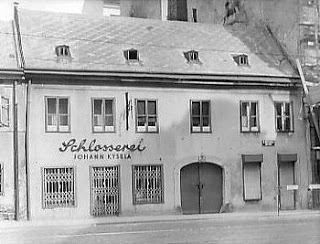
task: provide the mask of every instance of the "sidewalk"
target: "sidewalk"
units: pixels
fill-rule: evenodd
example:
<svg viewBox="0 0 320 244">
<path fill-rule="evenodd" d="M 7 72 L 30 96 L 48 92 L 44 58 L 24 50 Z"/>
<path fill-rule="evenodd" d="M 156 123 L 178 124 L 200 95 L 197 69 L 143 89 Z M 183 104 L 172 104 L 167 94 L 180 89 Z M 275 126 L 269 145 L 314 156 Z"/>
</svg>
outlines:
<svg viewBox="0 0 320 244">
<path fill-rule="evenodd" d="M 155 222 L 177 221 L 200 220 L 210 220 L 208 219 L 224 221 L 222 220 L 242 219 L 246 218 L 250 219 L 255 218 L 295 218 L 320 217 L 320 210 L 295 210 L 293 211 L 280 211 L 279 215 L 278 217 L 277 212 L 234 212 L 230 213 L 210 214 L 202 214 L 188 215 L 176 214 L 166 215 L 130 216 L 110 217 L 106 217 L 86 219 L 58 220 L 50 220 L 42 221 L 44 220 L 24 221 L 12 221 L 6 220 L 0 222 L 0 232 L 2 230 L 20 228 L 49 227 L 47 226 L 80 226 L 97 225 L 120 224 Z"/>
</svg>

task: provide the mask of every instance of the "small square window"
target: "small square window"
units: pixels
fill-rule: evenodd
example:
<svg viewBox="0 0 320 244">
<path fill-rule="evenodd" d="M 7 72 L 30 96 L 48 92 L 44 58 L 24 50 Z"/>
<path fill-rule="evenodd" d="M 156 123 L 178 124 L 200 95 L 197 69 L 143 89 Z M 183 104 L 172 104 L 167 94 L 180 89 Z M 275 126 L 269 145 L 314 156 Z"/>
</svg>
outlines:
<svg viewBox="0 0 320 244">
<path fill-rule="evenodd" d="M 248 57 L 246 54 L 241 54 L 239 55 L 233 55 L 233 59 L 237 64 L 239 66 L 249 66 L 249 62 Z"/>
<path fill-rule="evenodd" d="M 70 49 L 69 46 L 65 45 L 59 45 L 58 47 L 57 45 L 55 49 L 57 57 L 71 57 Z"/>
<path fill-rule="evenodd" d="M 150 132 L 157 133 L 158 131 L 158 126 L 157 105 L 157 101 L 155 100 L 137 100 L 136 103 L 136 126 L 137 132 Z"/>
<path fill-rule="evenodd" d="M 201 63 L 199 59 L 199 55 L 198 51 L 192 50 L 190 51 L 182 53 L 184 54 L 184 56 L 188 62 L 189 63 L 194 64 L 192 63 L 196 63 L 200 64 Z"/>
<path fill-rule="evenodd" d="M 130 50 L 125 50 L 124 53 L 124 57 L 125 57 L 127 61 L 131 62 L 135 62 L 139 61 L 139 54 L 138 50 L 134 49 L 128 49 Z"/>
<path fill-rule="evenodd" d="M 241 101 L 240 104 L 240 112 L 241 116 L 240 118 L 241 128 L 241 132 L 258 132 L 259 130 L 259 121 L 258 102 L 256 101 Z"/>
</svg>

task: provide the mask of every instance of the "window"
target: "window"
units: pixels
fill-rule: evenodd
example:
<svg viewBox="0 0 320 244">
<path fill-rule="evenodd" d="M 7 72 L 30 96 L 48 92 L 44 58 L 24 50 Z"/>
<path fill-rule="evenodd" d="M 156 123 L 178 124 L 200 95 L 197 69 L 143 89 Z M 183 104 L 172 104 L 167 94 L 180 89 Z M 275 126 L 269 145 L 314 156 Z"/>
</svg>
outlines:
<svg viewBox="0 0 320 244">
<path fill-rule="evenodd" d="M 293 120 L 292 103 L 288 102 L 275 102 L 275 109 L 276 131 L 279 132 L 292 132 L 293 130 Z"/>
<path fill-rule="evenodd" d="M 191 101 L 191 132 L 211 132 L 211 128 L 210 109 L 210 101 Z"/>
<path fill-rule="evenodd" d="M 192 16 L 193 22 L 197 22 L 197 9 L 193 8 L 192 9 Z"/>
<path fill-rule="evenodd" d="M 245 201 L 256 200 L 261 200 L 262 198 L 261 187 L 261 163 L 263 160 L 263 155 L 242 155 L 243 165 L 243 193 L 244 199 Z"/>
<path fill-rule="evenodd" d="M 139 54 L 138 50 L 131 48 L 133 49 L 125 50 L 124 53 L 124 57 L 125 57 L 127 61 L 133 62 L 135 61 L 139 61 Z"/>
<path fill-rule="evenodd" d="M 9 99 L 5 97 L 1 96 L 0 107 L 1 105 L 0 116 L 0 127 L 9 127 Z"/>
<path fill-rule="evenodd" d="M 56 97 L 46 97 L 46 131 L 51 132 L 69 132 L 70 130 L 70 124 L 69 105 L 69 100 L 68 98 Z"/>
<path fill-rule="evenodd" d="M 258 106 L 258 102 L 256 101 L 241 101 L 240 103 L 241 123 L 241 132 L 258 132 L 259 130 L 259 119 Z"/>
<path fill-rule="evenodd" d="M 44 168 L 43 175 L 43 208 L 69 207 L 75 206 L 75 195 L 74 168 Z"/>
<path fill-rule="evenodd" d="M 233 57 L 234 61 L 238 64 L 236 65 L 243 66 L 248 66 L 249 64 L 248 56 L 244 54 L 239 54 L 241 55 L 234 55 Z"/>
<path fill-rule="evenodd" d="M 114 132 L 115 130 L 115 119 L 114 110 L 115 112 L 114 103 L 115 105 L 114 99 L 93 99 L 93 131 L 96 132 Z"/>
<path fill-rule="evenodd" d="M 185 52 L 184 51 L 184 56 L 188 62 L 189 63 L 196 63 L 200 64 L 201 63 L 199 59 L 199 56 L 198 51 L 192 50 L 191 51 Z"/>
<path fill-rule="evenodd" d="M 133 166 L 133 204 L 146 204 L 159 203 L 163 203 L 163 184 L 162 165 L 149 165 L 145 166 Z"/>
<path fill-rule="evenodd" d="M 65 45 L 59 45 L 58 47 L 57 45 L 55 49 L 57 57 L 71 57 L 71 55 L 70 51 L 69 46 Z"/>
<path fill-rule="evenodd" d="M 157 109 L 157 101 L 155 100 L 137 100 L 136 103 L 137 119 L 136 117 L 137 123 L 137 132 L 158 132 L 158 128 Z"/>
<path fill-rule="evenodd" d="M 4 191 L 4 172 L 3 165 L 4 164 L 0 163 L 0 195 L 3 195 Z"/>
</svg>

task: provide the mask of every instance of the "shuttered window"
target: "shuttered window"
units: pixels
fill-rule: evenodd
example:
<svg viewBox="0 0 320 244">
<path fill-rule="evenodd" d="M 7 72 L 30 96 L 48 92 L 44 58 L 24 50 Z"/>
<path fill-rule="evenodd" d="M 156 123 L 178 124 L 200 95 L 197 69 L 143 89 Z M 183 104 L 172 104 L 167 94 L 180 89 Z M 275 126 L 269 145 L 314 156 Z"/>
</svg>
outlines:
<svg viewBox="0 0 320 244">
<path fill-rule="evenodd" d="M 261 169 L 262 155 L 250 155 L 243 155 L 243 193 L 244 199 L 245 201 L 256 200 L 261 200 L 262 198 L 261 183 Z"/>
</svg>

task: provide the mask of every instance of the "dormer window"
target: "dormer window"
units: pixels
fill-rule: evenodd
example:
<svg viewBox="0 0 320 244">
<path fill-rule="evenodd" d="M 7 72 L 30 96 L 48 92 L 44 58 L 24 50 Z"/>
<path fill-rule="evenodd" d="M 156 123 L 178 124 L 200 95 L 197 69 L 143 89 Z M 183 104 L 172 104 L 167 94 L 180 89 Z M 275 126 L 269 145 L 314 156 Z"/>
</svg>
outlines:
<svg viewBox="0 0 320 244">
<path fill-rule="evenodd" d="M 138 50 L 131 48 L 133 49 L 125 50 L 124 53 L 124 57 L 125 57 L 127 61 L 131 62 L 135 62 L 139 61 L 139 54 Z"/>
<path fill-rule="evenodd" d="M 56 46 L 56 49 L 55 49 L 57 57 L 71 57 L 71 55 L 70 51 L 69 46 L 65 45 L 59 45 L 61 46 Z"/>
<path fill-rule="evenodd" d="M 236 65 L 243 66 L 249 66 L 248 56 L 245 54 L 242 54 L 238 55 L 234 55 L 233 57 L 234 61 L 238 64 Z"/>
<path fill-rule="evenodd" d="M 198 51 L 192 50 L 191 50 L 187 52 L 184 52 L 184 56 L 188 62 L 189 63 L 200 63 Z"/>
</svg>

